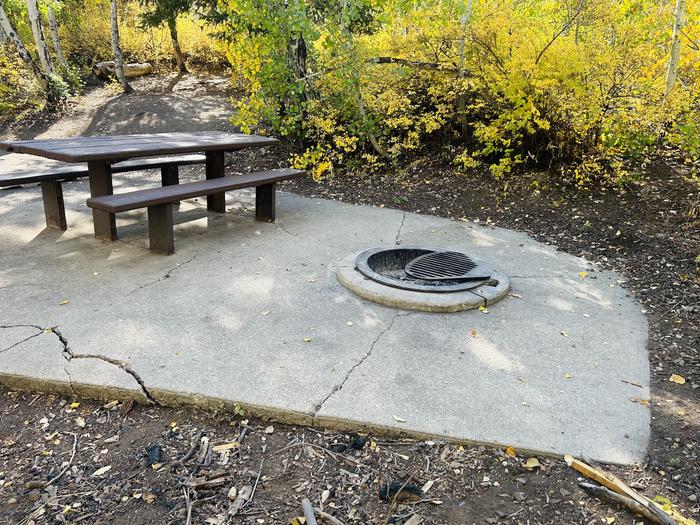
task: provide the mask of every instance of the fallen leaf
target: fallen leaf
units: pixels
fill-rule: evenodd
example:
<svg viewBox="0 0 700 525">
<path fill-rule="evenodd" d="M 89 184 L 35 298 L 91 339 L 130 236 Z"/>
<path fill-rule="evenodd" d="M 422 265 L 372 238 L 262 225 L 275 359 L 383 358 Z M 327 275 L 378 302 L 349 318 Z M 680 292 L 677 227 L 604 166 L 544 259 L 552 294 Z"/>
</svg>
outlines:
<svg viewBox="0 0 700 525">
<path fill-rule="evenodd" d="M 111 465 L 110 465 L 99 468 L 94 473 L 93 471 L 92 477 L 97 477 L 102 475 L 112 469 Z"/>
<path fill-rule="evenodd" d="M 156 496 L 153 494 L 149 493 L 145 493 L 142 498 L 145 502 L 149 504 L 153 503 L 156 499 Z"/>
<path fill-rule="evenodd" d="M 569 336 L 568 332 L 564 331 L 561 331 L 561 335 L 565 337 L 568 337 Z"/>
<path fill-rule="evenodd" d="M 270 311 L 262 311 L 260 315 L 266 316 L 270 314 Z"/>
<path fill-rule="evenodd" d="M 219 452 L 239 447 L 241 445 L 237 442 L 230 442 L 228 443 L 227 443 L 215 446 L 211 449 L 215 452 Z"/>
<path fill-rule="evenodd" d="M 475 338 L 477 337 L 477 331 L 476 329 L 472 329 L 470 333 L 471 336 Z"/>
<path fill-rule="evenodd" d="M 79 407 L 80 405 L 80 403 L 78 402 L 74 402 L 70 404 L 70 408 L 72 408 L 74 409 Z"/>
<path fill-rule="evenodd" d="M 488 309 L 484 306 L 483 305 L 478 307 L 479 311 L 483 313 L 488 313 Z"/>
<path fill-rule="evenodd" d="M 565 375 L 564 373 L 564 378 L 567 379 L 572 379 L 572 375 L 570 373 L 566 373 Z"/>
<path fill-rule="evenodd" d="M 607 517 L 606 516 L 605 521 L 608 525 L 612 525 L 615 521 L 616 520 L 615 517 L 614 517 L 610 516 L 612 517 Z"/>
<path fill-rule="evenodd" d="M 312 339 L 308 337 L 305 337 L 304 336 L 303 341 L 307 343 L 312 341 Z"/>
<path fill-rule="evenodd" d="M 352 321 L 348 321 L 347 320 L 346 325 L 351 326 L 355 325 L 354 324 Z"/>
<path fill-rule="evenodd" d="M 103 408 L 107 409 L 111 409 L 117 406 L 119 402 L 118 400 L 113 400 L 103 406 Z"/>
<path fill-rule="evenodd" d="M 524 467 L 529 470 L 533 470 L 540 467 L 540 463 L 537 458 L 531 457 L 523 464 Z"/>
<path fill-rule="evenodd" d="M 394 415 L 392 416 L 394 420 L 400 423 L 406 423 L 407 421 L 407 420 L 396 415 Z"/>
<path fill-rule="evenodd" d="M 77 427 L 84 428 L 86 424 L 84 418 L 79 416 L 76 420 Z"/>
<path fill-rule="evenodd" d="M 582 271 L 578 273 L 579 277 L 583 279 L 589 275 L 588 272 L 584 271 Z"/>
<path fill-rule="evenodd" d="M 517 455 L 517 453 L 514 447 L 510 446 L 505 450 L 506 455 L 512 458 L 515 458 Z"/>
<path fill-rule="evenodd" d="M 65 299 L 58 304 L 62 305 L 66 305 L 70 303 L 69 299 Z"/>
<path fill-rule="evenodd" d="M 274 428 L 271 424 L 270 426 L 266 427 L 264 431 L 267 434 L 272 434 L 274 432 Z"/>
<path fill-rule="evenodd" d="M 676 374 L 672 374 L 669 380 L 670 381 L 677 384 L 682 385 L 686 383 L 686 379 L 682 376 Z"/>
</svg>

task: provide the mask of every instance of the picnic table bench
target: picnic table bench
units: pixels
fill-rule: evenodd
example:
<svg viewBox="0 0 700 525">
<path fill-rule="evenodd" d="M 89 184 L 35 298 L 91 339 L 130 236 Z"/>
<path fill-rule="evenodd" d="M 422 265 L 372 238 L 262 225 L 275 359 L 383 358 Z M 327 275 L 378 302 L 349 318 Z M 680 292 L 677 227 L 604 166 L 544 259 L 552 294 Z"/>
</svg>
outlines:
<svg viewBox="0 0 700 525">
<path fill-rule="evenodd" d="M 275 221 L 275 183 L 304 175 L 302 170 L 282 169 L 225 177 L 224 153 L 245 148 L 277 144 L 277 140 L 273 138 L 225 132 L 178 132 L 94 137 L 0 142 L 0 148 L 12 152 L 30 154 L 71 163 L 86 163 L 91 195 L 87 203 L 92 210 L 96 239 L 117 240 L 115 213 L 141 208 L 148 208 L 149 235 L 152 251 L 170 254 L 174 251 L 172 204 L 188 197 L 207 196 L 207 210 L 221 213 L 225 212 L 225 191 L 248 187 L 256 187 L 256 220 Z M 19 180 L 42 183 L 45 204 L 50 203 L 46 214 L 48 223 L 65 228 L 65 216 L 57 213 L 63 210 L 63 199 L 58 182 L 85 175 L 84 168 L 80 168 L 70 176 L 67 171 L 48 174 L 43 181 L 39 175 L 14 178 L 14 185 Z M 151 167 L 161 167 L 163 175 L 163 187 L 140 190 L 113 195 L 112 173 Z M 185 184 L 178 184 L 176 167 L 186 161 L 204 162 L 206 180 Z M 156 159 L 140 159 L 163 155 L 180 155 Z"/>
<path fill-rule="evenodd" d="M 26 184 L 39 183 L 41 187 L 46 224 L 49 227 L 66 230 L 67 225 L 62 187 L 62 182 L 75 180 L 89 176 L 89 171 L 87 165 L 45 167 L 0 174 L 0 187 L 12 187 Z M 111 173 L 119 173 L 161 168 L 162 185 L 167 186 L 179 183 L 179 166 L 203 164 L 206 158 L 204 154 L 191 154 L 178 156 L 135 159 L 118 162 L 111 165 Z"/>
</svg>

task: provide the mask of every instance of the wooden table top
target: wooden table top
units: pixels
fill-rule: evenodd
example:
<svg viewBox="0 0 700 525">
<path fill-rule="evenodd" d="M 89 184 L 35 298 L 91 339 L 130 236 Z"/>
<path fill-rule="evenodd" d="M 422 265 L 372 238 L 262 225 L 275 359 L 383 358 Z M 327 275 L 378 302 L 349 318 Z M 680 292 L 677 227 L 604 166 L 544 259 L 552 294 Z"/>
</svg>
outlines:
<svg viewBox="0 0 700 525">
<path fill-rule="evenodd" d="M 83 162 L 99 160 L 117 160 L 138 157 L 212 151 L 232 151 L 250 147 L 272 145 L 279 141 L 270 137 L 213 131 L 206 132 L 180 132 L 105 136 L 19 141 L 0 141 L 0 148 L 12 152 L 28 154 L 66 162 Z"/>
</svg>

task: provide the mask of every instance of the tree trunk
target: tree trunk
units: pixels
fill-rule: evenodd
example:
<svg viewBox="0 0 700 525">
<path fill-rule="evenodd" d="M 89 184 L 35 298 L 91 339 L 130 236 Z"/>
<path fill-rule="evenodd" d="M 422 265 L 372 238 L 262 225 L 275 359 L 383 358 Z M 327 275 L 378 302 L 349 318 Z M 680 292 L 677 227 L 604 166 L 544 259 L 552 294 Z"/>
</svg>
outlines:
<svg viewBox="0 0 700 525">
<path fill-rule="evenodd" d="M 665 90 L 665 95 L 668 95 L 676 81 L 680 56 L 680 36 L 685 24 L 686 4 L 686 0 L 676 0 L 673 33 L 671 48 L 671 54 L 668 66 Z"/>
<path fill-rule="evenodd" d="M 117 8 L 117 0 L 110 0 L 110 11 L 111 33 L 112 47 L 115 58 L 115 73 L 117 78 L 125 93 L 133 93 L 134 91 L 130 84 L 128 82 L 124 73 L 123 58 L 120 42 L 118 25 Z"/>
<path fill-rule="evenodd" d="M 47 12 L 50 31 L 55 53 L 60 67 L 64 70 L 68 70 L 69 66 L 64 56 L 58 33 L 58 26 L 53 8 L 49 4 Z"/>
<path fill-rule="evenodd" d="M 50 76 L 55 73 L 53 65 L 42 27 L 40 15 L 37 4 L 37 0 L 26 0 L 26 2 L 31 28 L 41 68 L 43 72 L 46 76 Z"/>
<path fill-rule="evenodd" d="M 53 94 L 49 88 L 49 83 L 47 77 L 41 70 L 34 61 L 15 30 L 5 12 L 2 3 L 0 3 L 0 27 L 2 31 L 15 46 L 20 57 L 29 69 L 35 76 L 46 93 L 48 102 L 52 103 L 56 102 Z"/>
<path fill-rule="evenodd" d="M 180 47 L 177 30 L 176 21 L 176 17 L 170 17 L 167 21 L 168 28 L 169 30 L 178 69 L 180 73 L 188 73 L 185 62 L 185 59 Z"/>
<path fill-rule="evenodd" d="M 8 41 L 9 37 L 5 32 L 1 24 L 0 25 L 0 45 L 3 45 Z"/>
</svg>

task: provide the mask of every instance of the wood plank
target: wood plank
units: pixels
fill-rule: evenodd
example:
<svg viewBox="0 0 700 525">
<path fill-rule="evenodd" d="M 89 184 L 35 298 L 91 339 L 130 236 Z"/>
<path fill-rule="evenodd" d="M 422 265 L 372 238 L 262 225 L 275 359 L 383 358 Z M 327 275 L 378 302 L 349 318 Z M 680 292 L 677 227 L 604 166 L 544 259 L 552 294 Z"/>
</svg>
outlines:
<svg viewBox="0 0 700 525">
<path fill-rule="evenodd" d="M 71 180 L 88 176 L 88 166 L 73 165 L 56 167 L 38 168 L 31 170 L 24 170 L 0 175 L 0 187 L 4 187 L 41 182 L 47 180 Z M 199 154 L 165 157 L 158 157 L 133 159 L 112 164 L 112 173 L 119 173 L 149 169 L 154 169 L 172 166 L 190 165 L 201 164 L 205 162 L 205 155 Z"/>
<path fill-rule="evenodd" d="M 174 253 L 174 245 L 173 216 L 172 207 L 169 203 L 160 205 L 148 207 L 149 246 L 151 251 L 168 255 Z"/>
<path fill-rule="evenodd" d="M 247 135 L 237 133 L 211 132 L 206 134 L 200 133 L 160 134 L 105 137 L 80 137 L 72 139 L 53 139 L 37 141 L 0 142 L 0 148 L 19 153 L 25 153 L 68 162 L 81 162 L 93 160 L 115 160 L 136 157 L 212 151 L 232 151 L 249 147 L 277 144 L 277 139 L 266 137 Z"/>
<path fill-rule="evenodd" d="M 206 178 L 207 180 L 223 178 L 225 175 L 224 152 L 207 152 L 206 157 Z M 225 213 L 225 192 L 219 192 L 221 193 L 207 195 L 207 207 L 208 211 L 212 211 L 220 213 Z"/>
<path fill-rule="evenodd" d="M 270 184 L 260 185 L 256 187 L 256 206 L 255 210 L 256 216 L 256 220 L 266 222 L 275 222 L 276 198 L 276 186 L 275 182 Z"/>
<path fill-rule="evenodd" d="M 115 213 L 187 199 L 226 191 L 275 183 L 304 175 L 305 171 L 286 168 L 267 171 L 214 179 L 158 188 L 154 188 L 119 194 L 87 199 L 87 205 L 92 208 Z"/>
<path fill-rule="evenodd" d="M 42 196 L 46 223 L 47 227 L 55 228 L 61 230 L 67 230 L 67 225 L 64 202 L 61 183 L 55 180 L 48 180 L 41 183 Z"/>
<path fill-rule="evenodd" d="M 91 195 L 93 197 L 98 197 L 113 194 L 113 188 L 111 172 L 111 166 L 108 162 L 102 161 L 89 161 L 88 165 Z M 117 239 L 116 219 L 114 213 L 107 213 L 98 209 L 93 209 L 93 218 L 95 237 L 98 239 L 112 241 Z"/>
</svg>

